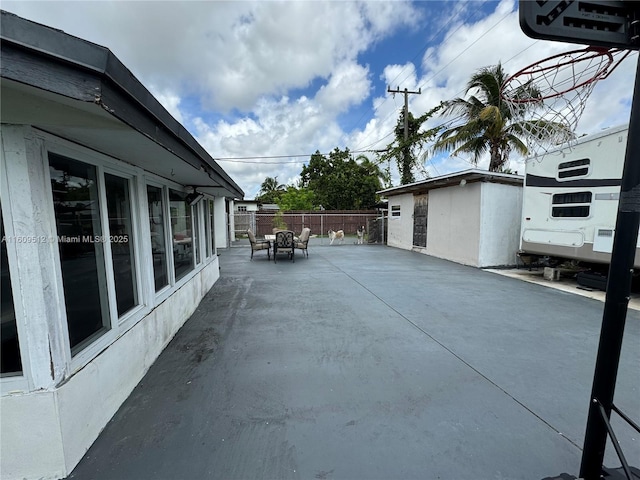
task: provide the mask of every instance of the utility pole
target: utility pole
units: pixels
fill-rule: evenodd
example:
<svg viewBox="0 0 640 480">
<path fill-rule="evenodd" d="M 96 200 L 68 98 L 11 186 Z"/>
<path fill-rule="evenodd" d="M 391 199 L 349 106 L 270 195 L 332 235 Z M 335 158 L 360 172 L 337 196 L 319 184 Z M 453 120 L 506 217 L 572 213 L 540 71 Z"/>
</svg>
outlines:
<svg viewBox="0 0 640 480">
<path fill-rule="evenodd" d="M 407 141 L 408 139 L 408 94 L 421 94 L 421 88 L 417 91 L 410 91 L 406 88 L 401 91 L 399 87 L 395 90 L 391 90 L 388 86 L 388 93 L 404 93 L 404 140 Z"/>
<path fill-rule="evenodd" d="M 410 91 L 405 87 L 403 91 L 398 87 L 395 91 L 388 87 L 388 92 L 393 94 L 398 93 L 404 93 L 404 141 L 405 145 L 404 150 L 404 156 L 402 176 L 401 183 L 404 184 L 411 183 L 413 180 L 410 170 L 410 155 L 408 142 L 409 134 L 408 130 L 409 121 L 408 117 L 409 113 L 408 106 L 408 94 L 421 94 L 421 88 L 417 91 Z"/>
</svg>

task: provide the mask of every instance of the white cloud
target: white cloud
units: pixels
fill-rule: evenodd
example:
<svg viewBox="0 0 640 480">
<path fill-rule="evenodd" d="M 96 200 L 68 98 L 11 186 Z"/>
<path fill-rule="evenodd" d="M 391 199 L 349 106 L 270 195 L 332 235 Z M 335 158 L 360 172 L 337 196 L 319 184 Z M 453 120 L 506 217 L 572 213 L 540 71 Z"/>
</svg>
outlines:
<svg viewBox="0 0 640 480">
<path fill-rule="evenodd" d="M 67 1 L 2 1 L 4 9 L 110 48 L 177 120 L 184 123 L 214 158 L 310 154 L 347 146 L 352 150 L 384 148 L 390 141 L 403 103 L 403 95 L 390 96 L 379 84 L 381 80 L 393 88 L 422 89 L 422 95 L 409 95 L 410 110 L 418 116 L 444 100 L 463 95 L 468 78 L 479 68 L 501 62 L 509 73 L 552 54 L 571 49 L 571 45 L 526 38 L 519 26 L 515 0 L 496 2 L 441 2 L 426 19 L 421 12 L 436 2 L 370 1 L 257 2 L 241 1 L 111 1 L 89 2 Z M 579 129 L 588 132 L 628 121 L 636 55 L 622 64 L 609 79 L 599 83 L 588 102 Z M 277 177 L 281 183 L 294 183 L 308 156 L 261 160 L 263 163 L 219 162 L 250 198 L 254 196 L 265 177 Z M 364 58 L 391 35 L 402 30 L 419 34 L 417 42 L 401 46 L 417 52 L 414 61 L 400 64 L 390 53 L 386 66 L 373 68 Z M 427 164 L 433 175 L 471 167 L 467 159 L 437 157 Z M 351 124 L 344 120 L 357 105 L 371 108 Z M 443 42 L 434 45 L 434 37 Z M 442 119 L 432 119 L 430 126 Z"/>
<path fill-rule="evenodd" d="M 177 93 L 169 90 L 157 90 L 154 86 L 150 86 L 149 89 L 152 94 L 159 102 L 176 120 L 182 124 L 184 124 L 185 120 L 180 108 L 181 98 Z"/>
</svg>

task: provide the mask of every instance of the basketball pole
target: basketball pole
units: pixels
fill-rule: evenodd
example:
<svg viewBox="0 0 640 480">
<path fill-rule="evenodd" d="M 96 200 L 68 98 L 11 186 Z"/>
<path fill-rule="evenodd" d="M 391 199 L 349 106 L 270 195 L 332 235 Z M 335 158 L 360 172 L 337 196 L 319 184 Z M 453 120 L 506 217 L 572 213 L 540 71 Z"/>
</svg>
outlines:
<svg viewBox="0 0 640 480">
<path fill-rule="evenodd" d="M 640 219 L 640 56 L 636 70 L 627 143 L 624 163 L 614 239 L 599 343 L 593 381 L 580 470 L 580 477 L 586 480 L 600 480 L 608 434 L 608 429 L 601 412 L 601 405 L 608 419 L 611 415 L 627 311 L 631 290 L 631 285 Z"/>
</svg>

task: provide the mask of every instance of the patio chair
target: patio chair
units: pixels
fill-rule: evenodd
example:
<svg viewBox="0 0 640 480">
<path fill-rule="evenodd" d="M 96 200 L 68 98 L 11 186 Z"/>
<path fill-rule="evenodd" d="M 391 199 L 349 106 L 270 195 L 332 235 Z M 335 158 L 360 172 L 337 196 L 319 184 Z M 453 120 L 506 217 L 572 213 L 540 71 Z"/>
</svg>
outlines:
<svg viewBox="0 0 640 480">
<path fill-rule="evenodd" d="M 251 255 L 250 259 L 252 259 L 254 251 L 267 250 L 268 259 L 270 260 L 270 242 L 265 240 L 257 240 L 253 232 L 249 229 L 247 233 L 251 246 Z"/>
<path fill-rule="evenodd" d="M 296 244 L 295 248 L 302 250 L 303 254 L 308 257 L 308 243 L 310 235 L 310 228 L 303 228 L 299 238 L 296 240 Z"/>
<path fill-rule="evenodd" d="M 274 242 L 274 263 L 276 263 L 277 255 L 279 253 L 288 253 L 293 262 L 295 262 L 294 255 L 295 246 L 294 235 L 293 231 L 278 231 L 276 234 L 276 238 Z"/>
</svg>

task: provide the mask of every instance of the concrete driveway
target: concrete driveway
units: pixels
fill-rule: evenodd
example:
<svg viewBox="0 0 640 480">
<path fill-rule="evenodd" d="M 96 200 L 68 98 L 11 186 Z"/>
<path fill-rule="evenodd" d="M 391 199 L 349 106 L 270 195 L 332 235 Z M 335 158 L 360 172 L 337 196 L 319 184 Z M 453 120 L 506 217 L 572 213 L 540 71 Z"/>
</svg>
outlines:
<svg viewBox="0 0 640 480">
<path fill-rule="evenodd" d="M 603 304 L 596 300 L 403 250 L 377 245 L 324 245 L 310 243 L 308 259 L 297 254 L 295 264 L 281 256 L 276 264 L 258 251 L 251 262 L 248 246 L 220 251 L 221 277 L 68 478 L 100 480 L 109 479 L 540 479 L 565 473 L 578 475 Z M 640 312 L 629 310 L 615 402 L 638 422 L 640 418 Z M 640 441 L 636 432 L 614 419 L 617 436 L 632 464 L 639 467 Z M 608 447 L 606 466 L 619 466 L 612 448 Z"/>
</svg>

